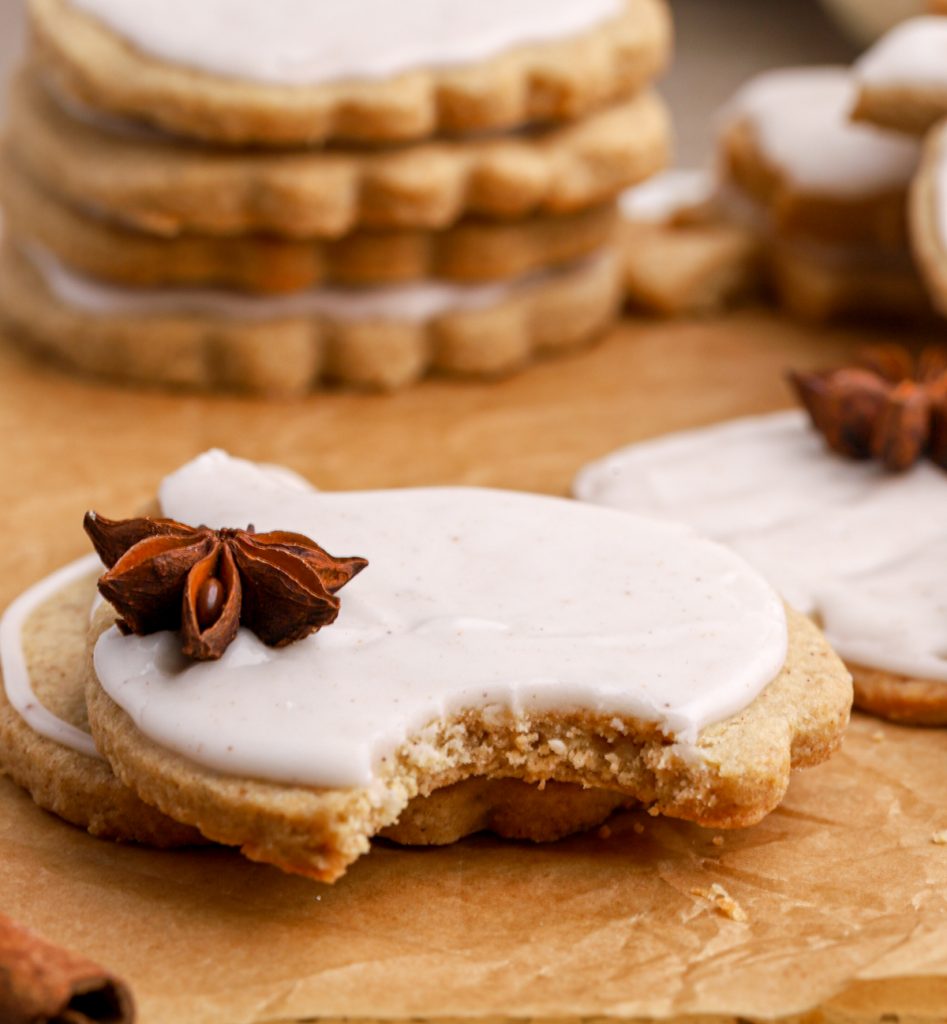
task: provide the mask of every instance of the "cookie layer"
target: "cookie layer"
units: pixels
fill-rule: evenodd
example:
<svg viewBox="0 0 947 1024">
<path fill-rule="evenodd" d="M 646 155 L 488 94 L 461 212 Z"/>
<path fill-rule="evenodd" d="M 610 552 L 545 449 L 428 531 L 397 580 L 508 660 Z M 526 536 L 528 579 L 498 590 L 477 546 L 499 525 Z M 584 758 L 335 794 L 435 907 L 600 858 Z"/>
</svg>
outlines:
<svg viewBox="0 0 947 1024">
<path fill-rule="evenodd" d="M 849 71 L 842 68 L 798 68 L 766 73 L 752 80 L 730 103 L 720 143 L 725 180 L 764 208 L 774 233 L 830 243 L 905 248 L 907 239 L 906 196 L 921 154 L 915 141 L 870 126 L 852 124 L 848 118 L 857 93 Z"/>
<path fill-rule="evenodd" d="M 486 378 L 512 372 L 532 360 L 590 342 L 610 326 L 620 306 L 621 290 L 617 261 L 609 255 L 514 285 L 479 285 L 473 307 L 406 319 L 360 318 L 355 320 L 302 313 L 283 306 L 260 307 L 252 304 L 284 301 L 226 295 L 222 301 L 232 312 L 173 312 L 178 302 L 196 301 L 192 293 L 172 297 L 171 311 L 160 308 L 161 293 L 117 291 L 55 269 L 56 286 L 8 243 L 0 254 L 0 315 L 28 347 L 80 372 L 140 384 L 203 389 L 227 389 L 276 394 L 305 393 L 328 381 L 381 390 L 403 388 L 432 370 Z M 109 314 L 96 302 L 103 297 L 127 304 Z M 85 306 L 62 298 L 67 292 L 74 301 L 77 289 Z M 347 304 L 357 305 L 360 300 L 348 295 Z"/>
<path fill-rule="evenodd" d="M 923 275 L 933 302 L 943 314 L 947 311 L 947 154 L 945 129 L 942 125 L 931 133 L 926 143 L 921 168 L 912 187 L 910 209 L 912 242 L 918 265 Z"/>
<path fill-rule="evenodd" d="M 854 74 L 858 90 L 857 103 L 852 113 L 855 118 L 888 128 L 919 136 L 924 134 L 947 115 L 947 24 L 942 17 L 931 16 L 911 19 L 897 26 L 888 33 L 855 64 Z"/>
<path fill-rule="evenodd" d="M 261 235 L 225 237 L 183 234 L 167 239 L 115 225 L 99 216 L 78 212 L 36 184 L 9 159 L 0 160 L 0 187 L 8 229 L 16 238 L 46 247 L 71 268 L 106 281 L 133 286 L 213 285 L 255 293 L 287 293 L 323 284 L 380 285 L 430 278 L 475 283 L 513 278 L 579 260 L 612 242 L 618 215 L 611 204 L 568 215 L 538 217 L 516 222 L 468 220 L 442 232 L 407 231 L 359 232 L 337 240 L 294 240 Z"/>
<path fill-rule="evenodd" d="M 360 535 L 376 573 L 347 594 L 333 640 L 330 631 L 259 660 L 244 648 L 255 643 L 248 633 L 214 666 L 175 666 L 166 649 L 171 635 L 121 639 L 113 630 L 98 637 L 112 619 L 103 608 L 87 697 L 96 736 L 119 771 L 158 804 L 217 838 L 237 837 L 247 855 L 331 881 L 412 798 L 475 776 L 555 781 L 602 788 L 708 824 L 735 826 L 758 820 L 784 792 L 790 766 L 817 761 L 836 745 L 850 706 L 850 680 L 813 626 L 791 613 L 787 657 L 784 613 L 776 599 L 738 559 L 727 561 L 721 550 L 677 528 L 585 510 L 575 504 L 513 493 L 445 489 L 348 495 L 289 493 L 258 468 L 213 452 L 167 479 L 160 494 L 164 513 L 211 522 L 251 517 L 266 526 L 275 518 L 298 529 L 316 514 L 326 541 L 338 547 Z M 267 688 L 230 666 L 232 659 L 265 675 Z M 407 591 L 401 583 L 404 559 L 422 582 Z M 148 720 L 140 718 L 142 691 L 136 679 L 147 679 Z M 778 618 L 783 639 L 773 647 L 769 612 Z M 490 564 L 492 550 L 503 551 L 503 574 Z M 591 577 L 570 572 L 577 565 L 595 566 Z M 547 549 L 560 552 L 559 564 L 545 557 Z M 540 614 L 533 592 L 546 595 Z"/>
<path fill-rule="evenodd" d="M 168 818 L 145 804 L 116 778 L 105 761 L 96 755 L 89 730 L 83 694 L 85 657 L 90 611 L 98 571 L 95 558 L 83 560 L 58 574 L 49 593 L 39 590 L 25 595 L 6 614 L 0 627 L 4 676 L 0 690 L 0 769 L 30 793 L 37 805 L 99 837 L 169 847 L 204 842 L 199 833 Z M 29 724 L 12 704 L 5 689 L 15 685 L 29 692 L 26 705 L 37 721 Z M 48 736 L 33 727 L 47 725 Z M 16 679 L 24 670 L 29 681 Z M 72 729 L 78 732 L 78 741 L 72 738 Z"/>
<path fill-rule="evenodd" d="M 458 142 L 438 141 L 396 150 L 309 150 L 275 153 L 252 151 L 221 152 L 154 137 L 117 134 L 67 116 L 28 75 L 14 82 L 9 99 L 7 135 L 10 149 L 35 180 L 77 208 L 98 210 L 141 230 L 170 236 L 183 232 L 230 235 L 264 231 L 291 238 L 339 237 L 364 228 L 442 230 L 468 215 L 507 219 L 572 213 L 613 199 L 622 189 L 659 171 L 667 162 L 670 132 L 666 107 L 649 92 L 574 124 L 539 132 Z"/>
<path fill-rule="evenodd" d="M 947 724 L 947 667 L 943 611 L 947 593 L 940 567 L 946 546 L 947 475 L 928 463 L 900 476 L 887 475 L 874 464 L 852 462 L 829 452 L 800 411 L 735 421 L 632 446 L 586 468 L 577 479 L 574 491 L 583 500 L 686 522 L 728 544 L 759 568 L 789 602 L 821 621 L 829 641 L 855 673 L 858 706 L 905 721 Z"/>
<path fill-rule="evenodd" d="M 544 20 L 534 4 L 532 38 L 546 38 L 546 43 L 518 46 L 469 66 L 420 68 L 373 81 L 356 74 L 336 83 L 287 85 L 248 80 L 166 62 L 135 47 L 70 0 L 30 0 L 35 58 L 57 89 L 96 108 L 157 124 L 174 133 L 225 143 L 316 144 L 342 139 L 370 142 L 399 142 L 446 134 L 503 130 L 533 123 L 575 119 L 604 104 L 637 91 L 665 65 L 670 47 L 670 21 L 662 0 L 625 0 L 617 4 L 558 3 Z M 501 38 L 517 20 L 517 13 L 490 3 L 485 10 L 496 9 L 494 38 Z M 332 10 L 330 32 L 345 20 L 345 9 Z M 365 35 L 378 25 L 354 24 L 351 31 Z M 470 44 L 470 33 L 452 37 L 452 46 Z M 574 28 L 555 40 L 557 22 Z M 247 19 L 224 18 L 217 31 L 224 37 L 228 22 Z M 287 15 L 279 26 L 294 31 L 294 20 Z M 308 48 L 298 40 L 287 42 L 298 53 Z M 388 40 L 377 39 L 376 54 L 384 52 Z M 380 10 L 377 17 L 384 21 L 388 11 Z M 468 19 L 477 12 L 458 12 Z"/>
</svg>

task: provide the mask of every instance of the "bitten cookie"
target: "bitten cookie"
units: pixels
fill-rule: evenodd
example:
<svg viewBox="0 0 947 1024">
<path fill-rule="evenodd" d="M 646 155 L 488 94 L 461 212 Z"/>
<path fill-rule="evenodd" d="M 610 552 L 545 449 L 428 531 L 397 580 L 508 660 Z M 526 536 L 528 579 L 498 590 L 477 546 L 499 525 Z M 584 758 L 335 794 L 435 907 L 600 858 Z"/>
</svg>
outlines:
<svg viewBox="0 0 947 1024">
<path fill-rule="evenodd" d="M 664 66 L 670 46 L 670 21 L 661 0 L 524 0 L 512 5 L 501 0 L 411 0 L 410 7 L 381 0 L 350 0 L 345 5 L 295 4 L 280 0 L 262 6 L 252 0 L 211 0 L 196 7 L 187 0 L 146 0 L 132 5 L 112 0 L 30 0 L 34 58 L 56 90 L 94 108 L 155 124 L 173 133 L 222 143 L 315 144 L 342 139 L 369 142 L 402 142 L 431 136 L 507 130 L 538 123 L 575 119 L 604 104 L 634 94 Z"/>
<path fill-rule="evenodd" d="M 751 81 L 728 106 L 720 145 L 724 184 L 723 197 L 730 215 L 758 231 L 767 246 L 772 281 L 782 303 L 793 312 L 818 320 L 840 315 L 879 313 L 925 315 L 929 307 L 909 250 L 907 226 L 907 193 L 920 156 L 915 140 L 848 121 L 856 92 L 849 72 L 841 68 L 796 68 L 766 73 Z"/>
<path fill-rule="evenodd" d="M 290 487 L 272 471 L 212 451 L 167 478 L 160 489 L 161 510 L 181 522 L 254 524 L 257 530 L 296 529 L 336 552 L 357 550 L 368 563 L 340 590 L 341 610 L 319 633 L 284 647 L 265 647 L 256 619 L 247 619 L 217 661 L 188 662 L 180 651 L 196 620 L 182 633 L 121 636 L 106 608 L 93 623 L 87 700 L 94 733 L 119 775 L 152 803 L 218 841 L 239 844 L 246 856 L 328 882 L 368 849 L 369 838 L 396 822 L 411 799 L 475 777 L 564 783 L 611 792 L 659 812 L 725 828 L 756 822 L 781 800 L 792 768 L 820 762 L 836 748 L 848 718 L 851 680 L 814 626 L 792 612 L 741 559 L 681 528 L 554 499 L 499 491 L 451 488 L 330 494 Z M 241 600 L 261 609 L 254 587 L 270 584 L 262 562 L 240 562 Z M 134 572 L 148 573 L 146 549 L 138 547 L 112 570 L 135 594 Z M 254 538 L 223 532 L 217 544 L 251 545 Z M 279 606 L 268 605 L 270 627 L 279 622 Z M 204 628 L 224 629 L 224 612 Z"/>
<path fill-rule="evenodd" d="M 790 604 L 816 619 L 855 677 L 855 705 L 884 717 L 913 724 L 947 724 L 947 628 L 943 613 L 947 595 L 942 566 L 947 553 L 947 475 L 927 462 L 899 476 L 887 476 L 872 462 L 853 462 L 830 451 L 800 411 L 729 422 L 633 445 L 583 469 L 575 483 L 575 494 L 586 502 L 682 521 L 723 542 L 756 566 Z M 837 431 L 840 437 L 856 435 L 857 431 Z"/>
<path fill-rule="evenodd" d="M 96 749 L 89 731 L 83 692 L 85 676 L 84 665 L 91 605 L 101 564 L 94 555 L 66 568 L 21 596 L 0 619 L 0 770 L 29 792 L 39 806 L 99 837 L 169 847 L 205 842 L 198 832 L 161 814 L 120 783 Z"/>
<path fill-rule="evenodd" d="M 136 290 L 105 285 L 73 273 L 46 251 L 30 249 L 26 254 L 7 242 L 0 250 L 0 317 L 28 349 L 84 373 L 141 385 L 196 389 L 227 389 L 270 394 L 301 394 L 330 382 L 383 391 L 405 387 L 433 371 L 487 378 L 515 372 L 533 360 L 590 343 L 611 326 L 622 301 L 617 260 L 610 251 L 570 266 L 513 281 L 470 286 L 425 282 L 375 289 L 322 288 L 284 296 L 252 296 L 195 289 Z"/>
<path fill-rule="evenodd" d="M 117 131 L 70 116 L 61 110 L 28 74 L 13 82 L 8 105 L 7 147 L 30 177 L 76 209 L 94 211 L 148 233 L 170 236 L 187 233 L 231 236 L 259 231 L 296 239 L 337 238 L 364 229 L 441 230 L 470 215 L 506 220 L 574 213 L 611 200 L 623 189 L 665 167 L 670 147 L 669 119 L 664 104 L 650 91 L 595 113 L 580 122 L 533 132 L 460 141 L 440 140 L 396 149 L 302 149 L 276 153 L 257 150 L 220 151 L 141 132 Z"/>
<path fill-rule="evenodd" d="M 941 17 L 930 16 L 911 19 L 895 27 L 868 51 L 853 67 L 858 94 L 852 115 L 859 120 L 871 122 L 882 127 L 920 136 L 947 116 L 947 20 Z"/>
<path fill-rule="evenodd" d="M 626 300 L 631 308 L 666 316 L 712 314 L 754 293 L 759 288 L 763 249 L 755 231 L 727 220 L 719 206 L 716 184 L 710 172 L 671 170 L 626 192 L 621 199 L 621 252 Z"/>
</svg>

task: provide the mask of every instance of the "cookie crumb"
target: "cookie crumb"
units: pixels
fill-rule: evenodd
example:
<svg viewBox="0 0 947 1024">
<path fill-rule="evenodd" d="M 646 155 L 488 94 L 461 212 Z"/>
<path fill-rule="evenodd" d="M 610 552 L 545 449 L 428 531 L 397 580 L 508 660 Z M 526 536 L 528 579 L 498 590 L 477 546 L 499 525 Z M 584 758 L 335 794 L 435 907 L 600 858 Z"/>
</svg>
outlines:
<svg viewBox="0 0 947 1024">
<path fill-rule="evenodd" d="M 937 845 L 947 845 L 947 829 L 934 832 L 931 836 L 931 842 Z"/>
<path fill-rule="evenodd" d="M 872 733 L 871 736 L 872 741 L 877 743 L 883 741 L 885 737 L 884 732 L 879 729 Z"/>
<path fill-rule="evenodd" d="M 607 839 L 611 837 L 612 831 L 610 827 L 606 825 L 602 825 L 598 830 L 597 834 L 600 839 Z"/>
<path fill-rule="evenodd" d="M 697 888 L 691 889 L 691 895 L 700 897 L 711 903 L 719 913 L 733 921 L 744 922 L 748 920 L 746 913 L 737 901 L 718 883 L 713 883 L 707 891 Z"/>
<path fill-rule="evenodd" d="M 632 826 L 633 831 L 638 835 L 644 835 L 645 829 L 642 823 L 635 821 Z"/>
<path fill-rule="evenodd" d="M 711 841 L 714 846 L 718 847 L 722 847 L 724 844 L 724 838 L 720 835 L 715 835 Z"/>
</svg>

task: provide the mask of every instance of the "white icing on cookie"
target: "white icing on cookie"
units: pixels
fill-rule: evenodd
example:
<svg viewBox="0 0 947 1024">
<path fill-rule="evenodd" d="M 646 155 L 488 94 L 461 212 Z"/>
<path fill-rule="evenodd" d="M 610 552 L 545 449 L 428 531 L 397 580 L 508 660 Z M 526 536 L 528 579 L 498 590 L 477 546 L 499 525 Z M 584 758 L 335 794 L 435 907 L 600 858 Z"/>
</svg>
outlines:
<svg viewBox="0 0 947 1024">
<path fill-rule="evenodd" d="M 490 59 L 514 47 L 557 41 L 591 29 L 619 15 L 628 0 L 357 0 L 70 0 L 74 6 L 94 16 L 141 51 L 170 63 L 226 77 L 280 85 L 309 85 L 355 79 L 379 79 L 422 68 L 460 66 Z"/>
<path fill-rule="evenodd" d="M 765 159 L 800 189 L 842 198 L 855 198 L 907 188 L 917 168 L 920 152 L 918 141 L 850 120 L 857 90 L 849 71 L 839 67 L 786 69 L 765 73 L 751 80 L 737 94 L 723 113 L 726 125 L 746 120 L 751 125 L 757 145 Z"/>
<path fill-rule="evenodd" d="M 947 88 L 947 19 L 935 15 L 911 19 L 895 27 L 861 57 L 854 67 L 854 76 L 857 84 L 881 88 L 905 88 L 930 86 Z"/>
<path fill-rule="evenodd" d="M 660 224 L 669 222 L 679 213 L 702 206 L 714 197 L 716 190 L 716 179 L 711 171 L 704 169 L 673 169 L 657 175 L 641 184 L 626 190 L 620 197 L 620 206 L 623 217 L 631 222 Z"/>
<path fill-rule="evenodd" d="M 682 527 L 627 516 L 560 499 L 476 488 L 440 488 L 344 493 L 299 493 L 259 466 L 211 451 L 167 478 L 159 491 L 163 513 L 184 522 L 301 531 L 336 555 L 364 555 L 371 564 L 343 590 L 338 622 L 308 639 L 278 650 L 266 647 L 245 629 L 217 663 L 187 663 L 174 634 L 123 637 L 115 628 L 102 635 L 95 650 L 95 668 L 104 688 L 148 737 L 196 762 L 229 774 L 336 787 L 368 785 L 377 767 L 413 732 L 453 712 L 472 707 L 522 712 L 575 708 L 654 721 L 682 742 L 692 743 L 701 728 L 745 708 L 777 674 L 786 658 L 787 630 L 783 603 L 755 571 L 730 552 Z"/>
<path fill-rule="evenodd" d="M 96 555 L 90 555 L 73 562 L 34 585 L 13 602 L 0 620 L 0 664 L 6 696 L 12 706 L 36 733 L 88 757 L 101 758 L 90 735 L 56 716 L 42 705 L 33 690 L 22 641 L 23 626 L 32 613 L 58 592 L 77 580 L 102 570 L 102 565 Z"/>
<path fill-rule="evenodd" d="M 41 276 L 48 289 L 65 305 L 91 314 L 121 316 L 208 314 L 239 320 L 265 321 L 287 318 L 321 316 L 339 322 L 389 321 L 403 323 L 423 323 L 443 315 L 488 309 L 575 271 L 576 267 L 614 259 L 611 253 L 599 254 L 577 265 L 534 273 L 517 280 L 475 285 L 463 285 L 432 281 L 371 288 L 341 287 L 317 288 L 280 296 L 247 295 L 239 292 L 199 288 L 134 288 L 110 284 L 79 273 L 66 266 L 48 250 L 31 243 L 20 249 Z"/>
<path fill-rule="evenodd" d="M 828 451 L 801 411 L 741 420 L 633 445 L 585 468 L 576 480 L 575 494 L 592 503 L 681 521 L 726 544 L 755 565 L 794 607 L 821 620 L 830 643 L 844 659 L 869 667 L 947 683 L 947 475 L 929 463 L 902 475 L 888 475 L 875 464 L 849 461 Z"/>
</svg>

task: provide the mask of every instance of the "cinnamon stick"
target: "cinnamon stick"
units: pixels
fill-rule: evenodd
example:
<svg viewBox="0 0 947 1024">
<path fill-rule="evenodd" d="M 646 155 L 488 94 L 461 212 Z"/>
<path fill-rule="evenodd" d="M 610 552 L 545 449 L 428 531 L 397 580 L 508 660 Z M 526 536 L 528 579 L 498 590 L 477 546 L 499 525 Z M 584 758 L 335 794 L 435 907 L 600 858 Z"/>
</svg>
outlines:
<svg viewBox="0 0 947 1024">
<path fill-rule="evenodd" d="M 0 1020 L 5 1024 L 130 1024 L 134 1019 L 134 1006 L 130 991 L 122 981 L 95 964 L 50 943 L 0 914 Z"/>
</svg>

